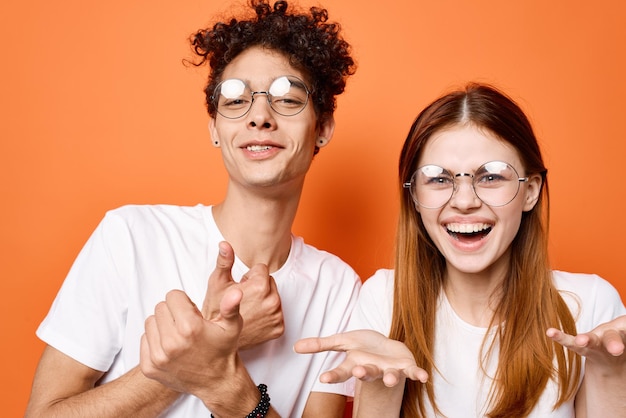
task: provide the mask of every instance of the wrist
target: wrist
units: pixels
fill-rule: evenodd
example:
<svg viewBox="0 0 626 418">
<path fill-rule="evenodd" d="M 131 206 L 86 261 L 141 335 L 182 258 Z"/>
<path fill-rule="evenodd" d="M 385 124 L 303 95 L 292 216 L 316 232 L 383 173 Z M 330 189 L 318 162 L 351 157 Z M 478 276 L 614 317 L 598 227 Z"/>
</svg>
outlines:
<svg viewBox="0 0 626 418">
<path fill-rule="evenodd" d="M 259 384 L 257 387 L 259 399 L 257 404 L 252 411 L 247 414 L 244 418 L 264 418 L 268 414 L 270 407 L 270 398 L 267 392 L 267 386 L 264 384 Z M 211 418 L 216 418 L 212 412 L 211 414 Z"/>
</svg>

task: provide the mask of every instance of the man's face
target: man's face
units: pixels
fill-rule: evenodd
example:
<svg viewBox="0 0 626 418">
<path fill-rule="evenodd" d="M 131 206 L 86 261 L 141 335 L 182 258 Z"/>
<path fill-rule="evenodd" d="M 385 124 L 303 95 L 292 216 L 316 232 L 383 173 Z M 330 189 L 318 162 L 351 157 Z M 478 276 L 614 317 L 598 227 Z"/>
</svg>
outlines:
<svg viewBox="0 0 626 418">
<path fill-rule="evenodd" d="M 301 187 L 312 160 L 317 139 L 321 135 L 330 141 L 335 123 L 331 120 L 319 127 L 311 99 L 301 112 L 291 116 L 284 116 L 271 109 L 265 94 L 257 94 L 249 111 L 243 116 L 233 119 L 226 118 L 218 113 L 210 122 L 212 141 L 219 141 L 225 166 L 229 174 L 231 186 L 239 185 L 245 188 L 261 188 L 268 190 L 285 191 L 284 187 Z M 294 76 L 308 83 L 307 75 L 291 66 L 287 57 L 277 51 L 254 47 L 244 51 L 227 66 L 221 80 L 239 79 L 245 82 L 253 92 L 267 92 L 273 81 L 282 76 Z"/>
</svg>

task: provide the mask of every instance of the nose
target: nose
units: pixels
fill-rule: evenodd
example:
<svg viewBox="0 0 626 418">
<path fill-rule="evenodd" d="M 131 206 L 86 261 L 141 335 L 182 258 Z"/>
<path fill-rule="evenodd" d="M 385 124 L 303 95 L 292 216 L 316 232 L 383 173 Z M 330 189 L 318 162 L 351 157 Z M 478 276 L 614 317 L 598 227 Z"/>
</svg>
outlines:
<svg viewBox="0 0 626 418">
<path fill-rule="evenodd" d="M 248 126 L 253 128 L 258 127 L 269 129 L 275 127 L 275 121 L 269 101 L 269 94 L 266 92 L 254 92 L 251 107 L 247 115 L 248 122 Z"/>
<path fill-rule="evenodd" d="M 455 176 L 454 188 L 449 202 L 451 206 L 461 210 L 467 210 L 472 208 L 479 207 L 482 203 L 475 192 L 473 185 L 473 179 L 472 175 L 465 173 L 460 173 Z"/>
</svg>

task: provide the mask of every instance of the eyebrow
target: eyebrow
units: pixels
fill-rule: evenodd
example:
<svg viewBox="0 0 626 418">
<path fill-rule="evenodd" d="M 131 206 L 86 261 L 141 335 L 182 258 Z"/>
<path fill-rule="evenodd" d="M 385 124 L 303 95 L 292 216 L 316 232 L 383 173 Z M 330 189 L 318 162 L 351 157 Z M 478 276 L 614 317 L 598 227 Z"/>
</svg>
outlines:
<svg viewBox="0 0 626 418">
<path fill-rule="evenodd" d="M 305 82 L 301 82 L 298 80 L 291 80 L 290 78 L 291 85 L 295 87 L 297 87 L 304 90 L 309 90 L 309 88 L 303 83 Z"/>
</svg>

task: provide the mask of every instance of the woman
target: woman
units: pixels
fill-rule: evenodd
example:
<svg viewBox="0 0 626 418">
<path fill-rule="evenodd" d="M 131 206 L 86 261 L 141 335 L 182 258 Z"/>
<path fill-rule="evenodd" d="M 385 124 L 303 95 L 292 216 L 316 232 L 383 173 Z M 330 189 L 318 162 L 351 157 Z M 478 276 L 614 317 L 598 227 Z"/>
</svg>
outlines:
<svg viewBox="0 0 626 418">
<path fill-rule="evenodd" d="M 322 376 L 326 383 L 358 377 L 354 416 L 461 417 L 626 417 L 626 357 L 623 353 L 626 336 L 626 310 L 613 286 L 598 276 L 551 271 L 547 251 L 548 202 L 547 172 L 532 127 L 521 109 L 506 95 L 487 85 L 469 84 L 466 88 L 440 97 L 420 113 L 410 130 L 400 157 L 401 209 L 397 239 L 396 270 L 380 270 L 364 284 L 350 328 L 379 331 L 354 331 L 325 338 L 301 340 L 295 347 L 300 353 L 333 350 L 349 352 L 344 364 Z"/>
</svg>

